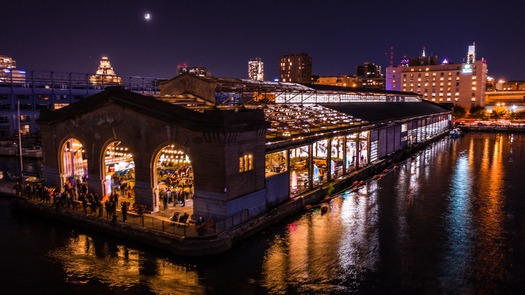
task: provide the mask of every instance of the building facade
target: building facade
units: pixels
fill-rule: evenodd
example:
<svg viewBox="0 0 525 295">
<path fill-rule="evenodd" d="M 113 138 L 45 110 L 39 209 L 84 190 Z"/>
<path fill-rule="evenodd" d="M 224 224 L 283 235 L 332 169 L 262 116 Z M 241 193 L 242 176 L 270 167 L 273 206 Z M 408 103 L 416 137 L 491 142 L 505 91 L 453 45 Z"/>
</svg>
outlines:
<svg viewBox="0 0 525 295">
<path fill-rule="evenodd" d="M 20 124 L 20 129 L 23 135 L 38 135 L 40 126 L 36 123 L 40 115 L 40 110 L 45 109 L 54 110 L 78 102 L 87 97 L 103 91 L 107 86 L 118 85 L 114 83 L 97 84 L 93 82 L 91 74 L 31 71 L 26 71 L 7 69 L 0 69 L 4 75 L 0 80 L 0 139 L 12 138 L 18 134 L 18 124 Z M 147 95 L 159 93 L 159 82 L 167 80 L 160 78 L 132 76 L 121 78 L 120 85 L 128 90 Z"/>
<path fill-rule="evenodd" d="M 416 94 L 392 91 L 372 92 L 355 91 L 347 88 L 320 85 L 309 87 L 300 84 L 205 77 L 183 74 L 161 84 L 161 93 L 157 96 L 144 96 L 117 88 L 110 88 L 79 102 L 55 111 L 43 110 L 40 120 L 42 137 L 48 139 L 43 144 L 46 159 L 45 176 L 46 185 L 60 187 L 67 183 L 87 179 L 89 190 L 103 196 L 108 194 L 108 182 L 118 169 L 132 170 L 134 194 L 134 202 L 142 204 L 150 211 L 159 211 L 159 192 L 163 186 L 162 173 L 170 169 L 191 168 L 192 187 L 193 215 L 218 220 L 243 215 L 247 220 L 265 213 L 303 193 L 320 189 L 323 185 L 340 179 L 416 144 L 423 143 L 448 131 L 451 123 L 451 111 L 436 104 L 421 100 Z M 166 167 L 168 149 L 189 159 L 183 163 L 174 161 Z M 254 103 L 253 97 L 268 96 L 263 102 Z M 125 158 L 128 164 L 114 165 Z"/>
<path fill-rule="evenodd" d="M 383 74 L 380 66 L 369 62 L 365 62 L 364 64 L 356 67 L 356 76 L 359 80 L 359 85 L 358 87 L 370 89 L 374 89 L 385 90 L 385 78 Z"/>
<path fill-rule="evenodd" d="M 450 63 L 446 60 L 437 65 L 437 57 L 428 57 L 423 55 L 415 59 L 405 60 L 400 66 L 389 66 L 386 70 L 386 90 L 408 91 L 420 94 L 424 99 L 438 103 L 452 103 L 463 107 L 469 109 L 473 106 L 478 105 L 483 106 L 485 103 L 485 94 L 487 79 L 487 64 L 485 60 L 475 60 L 475 51 L 473 46 L 469 46 L 466 63 Z"/>
<path fill-rule="evenodd" d="M 101 59 L 97 70 L 95 75 L 90 76 L 90 83 L 94 84 L 105 85 L 121 85 L 122 81 L 121 77 L 117 76 L 110 62 L 109 58 L 104 56 Z"/>
<path fill-rule="evenodd" d="M 262 58 L 254 58 L 248 62 L 248 78 L 252 80 L 263 81 L 264 81 L 264 64 L 261 59 Z"/>
<path fill-rule="evenodd" d="M 340 75 L 336 76 L 321 76 L 313 77 L 312 80 L 313 84 L 329 85 L 333 86 L 346 87 L 350 87 L 355 88 L 360 87 L 360 80 L 356 77 L 348 75 Z"/>
<path fill-rule="evenodd" d="M 285 55 L 280 58 L 279 71 L 280 82 L 306 83 L 311 83 L 312 75 L 312 58 L 308 54 L 304 53 L 300 53 L 298 54 L 293 54 Z"/>
<path fill-rule="evenodd" d="M 20 81 L 25 81 L 25 71 L 16 69 L 16 61 L 13 59 L 7 56 L 0 55 L 0 83 L 10 83 L 13 81 L 17 82 Z"/>
<path fill-rule="evenodd" d="M 178 65 L 177 70 L 177 74 L 182 74 L 186 73 L 197 76 L 211 76 L 211 72 L 206 68 L 205 67 L 201 67 L 193 66 L 193 67 L 186 65 L 188 64 L 184 64 L 182 65 Z"/>
</svg>

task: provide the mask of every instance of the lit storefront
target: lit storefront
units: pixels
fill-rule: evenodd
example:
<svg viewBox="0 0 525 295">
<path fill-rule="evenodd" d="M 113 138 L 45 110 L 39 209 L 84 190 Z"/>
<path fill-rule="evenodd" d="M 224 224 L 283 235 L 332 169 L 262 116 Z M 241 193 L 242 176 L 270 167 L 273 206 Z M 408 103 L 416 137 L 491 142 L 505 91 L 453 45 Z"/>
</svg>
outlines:
<svg viewBox="0 0 525 295">
<path fill-rule="evenodd" d="M 330 105 L 324 104 L 322 108 L 316 110 L 317 106 L 281 105 L 275 105 L 265 113 L 271 129 L 280 125 L 282 121 L 286 121 L 289 126 L 301 125 L 303 129 L 297 131 L 290 127 L 292 133 L 279 137 L 277 133 L 274 140 L 266 145 L 281 145 L 284 141 L 291 145 L 289 149 L 266 153 L 265 158 L 266 180 L 284 173 L 289 176 L 289 191 L 291 197 L 317 187 L 366 167 L 400 150 L 428 140 L 448 130 L 450 123 L 449 115 L 430 115 L 426 118 L 403 119 L 398 123 L 391 121 L 386 124 L 375 124 L 369 120 L 359 119 L 341 110 L 330 109 Z M 307 118 L 315 118 L 314 114 L 308 113 L 313 110 L 330 114 L 332 118 L 348 118 L 354 123 L 337 128 L 343 124 L 326 119 L 321 121 Z M 381 110 L 385 105 L 377 104 L 377 109 Z M 308 126 L 303 122 L 316 122 Z M 301 114 L 301 106 L 305 112 Z M 356 128 L 363 130 L 355 132 Z"/>
<path fill-rule="evenodd" d="M 368 153 L 367 149 L 369 132 L 362 132 L 344 136 L 339 136 L 329 139 L 317 141 L 312 144 L 305 145 L 283 151 L 270 153 L 265 155 L 266 179 L 282 173 L 289 172 L 290 178 L 290 191 L 292 195 L 298 194 L 320 185 L 336 178 L 350 173 L 359 167 L 363 167 L 367 165 Z M 331 154 L 328 153 L 330 145 Z M 289 165 L 287 159 L 289 154 Z"/>
</svg>

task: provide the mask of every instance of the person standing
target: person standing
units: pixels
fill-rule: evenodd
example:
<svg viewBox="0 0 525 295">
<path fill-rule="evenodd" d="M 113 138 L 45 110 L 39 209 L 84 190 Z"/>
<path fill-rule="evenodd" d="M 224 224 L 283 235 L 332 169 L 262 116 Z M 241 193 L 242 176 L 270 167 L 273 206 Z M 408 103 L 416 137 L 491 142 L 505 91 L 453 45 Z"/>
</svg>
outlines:
<svg viewBox="0 0 525 295">
<path fill-rule="evenodd" d="M 121 210 L 122 214 L 123 222 L 126 222 L 127 218 L 128 203 L 126 202 L 122 202 Z"/>
<path fill-rule="evenodd" d="M 162 198 L 163 208 L 164 211 L 167 210 L 167 203 L 168 199 L 167 198 L 167 194 L 165 193 L 163 193 L 161 197 Z"/>
</svg>

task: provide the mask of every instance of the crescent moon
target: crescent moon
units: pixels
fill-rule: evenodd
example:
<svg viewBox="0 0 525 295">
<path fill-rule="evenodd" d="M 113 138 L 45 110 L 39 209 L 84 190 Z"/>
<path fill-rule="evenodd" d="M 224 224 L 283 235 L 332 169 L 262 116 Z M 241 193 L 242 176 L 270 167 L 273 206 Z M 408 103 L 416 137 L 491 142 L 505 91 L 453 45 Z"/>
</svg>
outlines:
<svg viewBox="0 0 525 295">
<path fill-rule="evenodd" d="M 150 20 L 151 19 L 151 15 L 148 13 L 147 12 L 144 16 L 144 17 L 146 20 Z"/>
</svg>

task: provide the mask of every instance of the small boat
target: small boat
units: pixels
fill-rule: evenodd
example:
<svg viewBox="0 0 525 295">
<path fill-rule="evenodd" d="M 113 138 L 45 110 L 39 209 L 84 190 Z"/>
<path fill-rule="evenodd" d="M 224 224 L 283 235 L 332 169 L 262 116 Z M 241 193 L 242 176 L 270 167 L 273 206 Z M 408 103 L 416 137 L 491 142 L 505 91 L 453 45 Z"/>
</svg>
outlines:
<svg viewBox="0 0 525 295">
<path fill-rule="evenodd" d="M 463 134 L 460 128 L 456 128 L 452 129 L 449 133 L 449 137 L 452 138 L 458 138 L 462 136 Z"/>
</svg>

